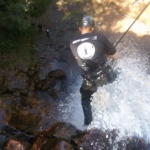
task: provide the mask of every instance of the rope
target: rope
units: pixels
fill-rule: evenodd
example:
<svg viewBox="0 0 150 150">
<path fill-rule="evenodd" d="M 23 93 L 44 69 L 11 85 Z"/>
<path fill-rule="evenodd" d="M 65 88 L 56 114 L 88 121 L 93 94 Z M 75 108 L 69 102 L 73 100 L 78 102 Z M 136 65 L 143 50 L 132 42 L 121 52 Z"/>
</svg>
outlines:
<svg viewBox="0 0 150 150">
<path fill-rule="evenodd" d="M 150 0 L 145 7 L 135 19 L 125 32 L 120 38 L 116 44 L 114 46 L 116 47 L 118 44 L 126 34 L 137 20 L 142 14 L 149 5 L 150 4 Z"/>
</svg>

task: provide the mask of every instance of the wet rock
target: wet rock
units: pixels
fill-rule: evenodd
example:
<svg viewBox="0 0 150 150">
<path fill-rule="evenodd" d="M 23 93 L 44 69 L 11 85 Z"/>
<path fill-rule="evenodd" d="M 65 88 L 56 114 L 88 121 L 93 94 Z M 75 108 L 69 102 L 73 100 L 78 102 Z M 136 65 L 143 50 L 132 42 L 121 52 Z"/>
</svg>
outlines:
<svg viewBox="0 0 150 150">
<path fill-rule="evenodd" d="M 0 72 L 0 85 L 3 85 L 4 81 L 4 74 L 1 70 Z"/>
<path fill-rule="evenodd" d="M 55 78 L 48 78 L 40 81 L 36 84 L 36 88 L 39 90 L 46 90 L 51 87 L 53 87 L 56 83 L 56 82 Z"/>
<path fill-rule="evenodd" d="M 26 107 L 29 105 L 28 101 L 27 100 L 27 96 L 23 95 L 21 95 L 20 98 L 20 102 L 21 106 Z"/>
<path fill-rule="evenodd" d="M 37 81 L 39 81 L 38 64 L 37 65 L 35 61 L 35 64 L 32 64 L 30 67 L 29 64 L 18 64 L 14 67 L 10 68 L 5 68 L 5 69 L 0 71 L 0 92 L 1 96 L 3 94 L 10 93 L 15 96 L 16 96 L 16 92 L 18 96 L 21 94 L 29 95 L 28 94 L 28 92 L 31 91 L 30 88 L 32 86 L 32 82 L 37 83 Z"/>
<path fill-rule="evenodd" d="M 72 136 L 76 135 L 77 129 L 76 127 L 69 123 L 65 123 L 61 122 L 59 123 L 53 124 L 55 125 L 51 127 L 53 128 L 54 126 L 54 132 L 53 136 L 56 138 L 61 138 L 67 140 L 69 140 L 70 141 Z"/>
<path fill-rule="evenodd" d="M 27 88 L 28 86 L 27 79 L 21 77 L 17 77 L 15 78 L 14 78 L 9 82 L 8 87 L 9 91 L 14 91 L 12 92 L 16 91 L 21 90 L 26 90 L 25 94 L 26 92 L 27 94 Z"/>
<path fill-rule="evenodd" d="M 98 129 L 93 129 L 89 131 L 88 131 L 84 138 L 84 142 L 81 145 L 82 149 L 87 150 L 91 150 L 106 149 L 113 149 L 113 143 L 111 135 L 110 137 L 111 133 L 112 132 L 108 133 L 108 134 Z"/>
<path fill-rule="evenodd" d="M 59 69 L 58 70 L 54 70 L 48 73 L 48 77 L 51 77 L 49 78 L 53 77 L 57 79 L 65 79 L 66 78 L 66 74 L 63 70 Z"/>
<path fill-rule="evenodd" d="M 17 150 L 16 149 L 21 147 L 16 147 L 20 145 L 23 149 L 24 146 L 25 150 L 34 140 L 36 138 L 32 135 L 31 134 L 29 135 L 26 133 L 24 133 L 18 130 L 11 126 L 7 123 L 0 123 L 0 142 L 1 146 L 3 146 L 2 150 L 3 149 L 10 150 L 12 148 L 13 150 Z"/>
<path fill-rule="evenodd" d="M 7 86 L 5 82 L 5 76 L 3 71 L 1 69 L 0 74 L 0 95 L 6 92 L 7 88 Z"/>
<path fill-rule="evenodd" d="M 35 84 L 39 82 L 41 80 L 39 76 L 39 73 L 35 73 L 37 74 L 33 74 L 35 75 L 33 76 L 30 78 L 29 78 L 31 83 L 33 83 L 34 81 Z"/>
<path fill-rule="evenodd" d="M 15 112 L 14 112 L 11 117 L 10 121 L 8 123 L 14 127 L 19 130 L 24 131 L 31 129 L 33 126 L 34 128 L 37 123 L 37 114 L 35 113 L 30 112 L 27 110 L 19 110 Z"/>
<path fill-rule="evenodd" d="M 20 62 L 14 67 L 17 69 L 24 72 L 28 72 L 28 67 L 30 66 L 26 63 L 20 63 Z"/>
<path fill-rule="evenodd" d="M 8 83 L 7 84 L 8 90 L 13 92 L 21 90 L 19 91 L 21 92 L 22 90 L 22 93 L 25 92 L 27 93 L 28 89 L 28 81 L 29 79 L 28 77 L 25 73 L 21 72 L 23 73 L 19 74 L 19 76 L 15 76 L 15 72 L 13 71 L 8 72 L 10 73 L 7 78 L 7 81 L 4 81 Z"/>
<path fill-rule="evenodd" d="M 41 80 L 38 82 L 37 82 L 35 87 L 37 88 L 35 89 L 42 90 L 48 90 L 49 94 L 55 97 L 53 98 L 55 99 L 57 98 L 56 93 L 56 91 L 54 90 L 49 90 L 53 88 L 52 87 L 56 85 L 57 81 L 54 79 L 58 79 L 61 80 L 66 79 L 66 75 L 64 71 L 60 69 L 56 70 L 54 70 L 49 72 L 45 79 Z"/>
<path fill-rule="evenodd" d="M 140 150 L 144 149 L 142 150 L 146 149 L 146 144 L 144 140 L 141 138 L 133 137 L 130 139 L 131 138 L 127 139 L 126 143 L 128 140 L 128 144 L 126 144 L 126 149 L 132 149 L 138 150 L 142 149 Z M 123 146 L 122 145 L 122 147 L 123 147 Z"/>
<path fill-rule="evenodd" d="M 55 146 L 56 150 L 74 150 L 74 147 L 70 144 L 65 141 L 61 141 Z M 45 150 L 47 149 L 42 149 Z"/>
<path fill-rule="evenodd" d="M 41 90 L 45 80 L 40 80 L 42 81 L 37 82 L 36 87 L 36 89 Z"/>
<path fill-rule="evenodd" d="M 26 107 L 30 107 L 31 108 L 35 106 L 35 107 L 39 107 L 39 106 L 42 102 L 37 99 L 28 97 L 26 96 L 21 96 L 20 102 L 21 106 Z"/>
<path fill-rule="evenodd" d="M 56 80 L 53 78 L 49 78 L 45 80 L 41 89 L 41 90 L 45 90 L 49 88 L 54 86 L 56 84 Z"/>
<path fill-rule="evenodd" d="M 58 98 L 57 92 L 59 92 L 55 89 L 50 89 L 52 88 L 48 89 L 48 92 L 51 97 L 55 100 L 59 99 Z"/>
<path fill-rule="evenodd" d="M 38 98 L 38 95 L 36 90 L 30 90 L 28 93 L 28 97 L 31 98 Z"/>
<path fill-rule="evenodd" d="M 23 143 L 19 142 L 21 141 L 13 140 L 11 138 L 11 141 L 10 139 L 3 150 L 26 150 L 29 145 L 26 143 L 21 142 Z"/>
<path fill-rule="evenodd" d="M 29 69 L 27 74 L 29 75 L 27 76 L 32 76 L 37 72 L 35 70 Z"/>
<path fill-rule="evenodd" d="M 72 142 L 76 144 L 74 145 L 77 145 L 79 148 L 80 146 L 84 141 L 86 136 L 84 136 L 88 133 L 87 132 L 86 130 L 82 131 L 79 130 L 76 134 L 76 135 L 72 137 Z"/>
<path fill-rule="evenodd" d="M 28 90 L 28 97 L 33 98 L 38 98 L 38 96 L 37 92 L 35 88 L 35 83 L 33 82 L 31 82 L 29 87 Z"/>
<path fill-rule="evenodd" d="M 31 150 L 35 150 L 39 149 L 43 150 L 47 150 L 51 148 L 51 149 L 53 148 L 57 148 L 59 150 L 63 150 L 63 148 L 67 147 L 68 148 L 64 150 L 66 150 L 73 149 L 73 145 L 72 147 L 69 143 L 70 140 L 71 142 L 71 137 L 75 135 L 76 135 L 77 129 L 76 127 L 69 123 L 62 122 L 58 122 L 56 123 L 55 123 L 48 129 L 38 135 L 36 139 L 31 148 Z M 64 142 L 64 141 L 68 141 L 68 142 Z"/>
<path fill-rule="evenodd" d="M 2 94 L 6 93 L 7 89 L 7 86 L 6 85 L 2 85 L 1 87 L 0 85 L 0 95 L 2 95 Z"/>
<path fill-rule="evenodd" d="M 4 109 L 0 108 L 0 120 L 1 124 L 3 121 L 4 123 L 6 118 L 6 114 L 4 110 Z"/>
</svg>

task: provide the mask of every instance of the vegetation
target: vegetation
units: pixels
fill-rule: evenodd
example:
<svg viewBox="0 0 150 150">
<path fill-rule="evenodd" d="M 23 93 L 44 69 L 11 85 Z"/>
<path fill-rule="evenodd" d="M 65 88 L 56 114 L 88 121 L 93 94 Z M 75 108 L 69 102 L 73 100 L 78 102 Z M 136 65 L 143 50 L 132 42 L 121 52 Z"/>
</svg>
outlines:
<svg viewBox="0 0 150 150">
<path fill-rule="evenodd" d="M 24 57 L 27 53 L 28 56 L 23 59 L 28 59 L 33 53 L 33 21 L 34 17 L 36 17 L 45 10 L 48 5 L 50 2 L 50 0 L 1 0 L 0 3 L 0 50 L 1 54 L 6 55 L 12 53 L 10 54 L 15 54 L 24 53 Z"/>
</svg>

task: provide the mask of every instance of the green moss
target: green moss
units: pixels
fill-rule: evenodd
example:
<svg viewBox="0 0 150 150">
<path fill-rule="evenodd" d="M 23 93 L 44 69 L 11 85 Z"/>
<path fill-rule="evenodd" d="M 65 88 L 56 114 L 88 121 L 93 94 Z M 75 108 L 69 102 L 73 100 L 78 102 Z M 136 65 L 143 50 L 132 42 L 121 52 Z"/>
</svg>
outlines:
<svg viewBox="0 0 150 150">
<path fill-rule="evenodd" d="M 19 63 L 24 63 L 28 65 L 32 64 L 32 63 L 35 59 L 34 43 L 33 38 L 34 35 L 33 34 L 34 32 L 32 28 L 30 28 L 26 33 L 26 34 L 19 39 L 18 40 L 15 46 L 16 47 L 8 50 L 9 51 L 4 51 L 2 55 L 2 58 L 1 63 L 2 67 L 10 67 L 10 66 L 12 67 Z"/>
<path fill-rule="evenodd" d="M 15 0 L 17 1 L 15 3 L 11 1 L 10 0 L 9 5 L 6 3 L 3 4 L 4 9 L 0 11 L 0 51 L 2 58 L 0 61 L 0 65 L 4 67 L 11 66 L 9 65 L 13 66 L 17 63 L 25 63 L 30 65 L 34 60 L 35 53 L 34 52 L 34 26 L 32 26 L 34 18 L 41 14 L 48 6 L 50 4 L 52 0 L 31 0 L 24 2 L 20 2 L 19 0 Z M 0 6 L 2 5 L 0 2 Z"/>
</svg>

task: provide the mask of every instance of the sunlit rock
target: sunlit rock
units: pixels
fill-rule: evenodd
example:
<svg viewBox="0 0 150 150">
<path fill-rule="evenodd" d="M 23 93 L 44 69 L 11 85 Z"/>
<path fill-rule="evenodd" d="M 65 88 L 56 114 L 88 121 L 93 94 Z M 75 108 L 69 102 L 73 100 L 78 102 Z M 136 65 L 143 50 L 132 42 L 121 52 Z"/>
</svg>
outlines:
<svg viewBox="0 0 150 150">
<path fill-rule="evenodd" d="M 14 140 L 10 140 L 7 144 L 5 148 L 2 150 L 26 150 L 28 146 L 29 145 L 23 144 L 19 141 Z"/>
</svg>

